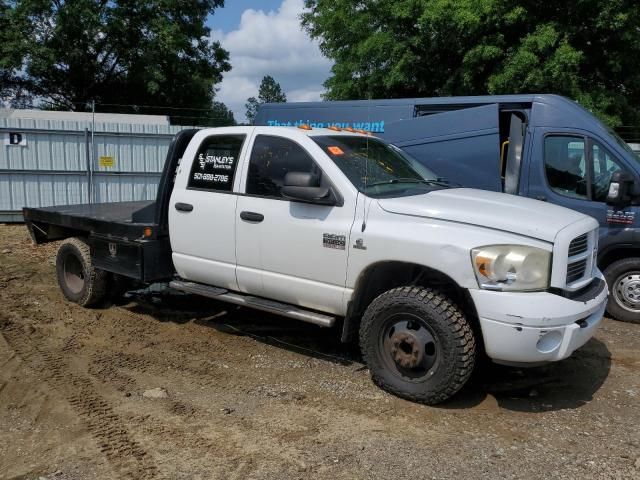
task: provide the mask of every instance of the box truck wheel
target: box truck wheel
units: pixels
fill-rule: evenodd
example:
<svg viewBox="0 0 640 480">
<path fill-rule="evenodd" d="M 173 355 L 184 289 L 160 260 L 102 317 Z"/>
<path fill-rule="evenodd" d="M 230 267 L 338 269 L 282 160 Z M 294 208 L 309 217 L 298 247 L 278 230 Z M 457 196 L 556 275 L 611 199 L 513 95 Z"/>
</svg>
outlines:
<svg viewBox="0 0 640 480">
<path fill-rule="evenodd" d="M 374 382 L 382 388 L 403 398 L 428 404 L 442 403 L 460 390 L 470 377 L 474 367 L 476 348 L 472 328 L 459 309 L 441 293 L 427 288 L 408 286 L 390 290 L 375 298 L 364 313 L 360 328 L 360 345 L 365 362 L 369 368 Z"/>
<path fill-rule="evenodd" d="M 57 279 L 64 296 L 69 300 L 82 306 L 88 307 L 99 303 L 106 297 L 108 273 L 93 266 L 88 245 L 83 239 L 74 237 L 65 240 L 59 247 L 56 260 Z"/>
<path fill-rule="evenodd" d="M 634 323 L 640 323 L 640 257 L 622 258 L 612 263 L 605 269 L 604 273 L 609 289 L 609 295 L 607 307 L 608 313 L 613 317 L 622 321 Z"/>
</svg>

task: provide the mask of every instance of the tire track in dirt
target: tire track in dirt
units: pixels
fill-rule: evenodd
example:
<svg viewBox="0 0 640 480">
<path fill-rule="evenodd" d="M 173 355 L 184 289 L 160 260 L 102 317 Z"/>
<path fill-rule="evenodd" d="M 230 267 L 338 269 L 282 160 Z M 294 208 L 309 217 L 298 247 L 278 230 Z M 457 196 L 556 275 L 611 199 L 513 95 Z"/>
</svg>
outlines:
<svg viewBox="0 0 640 480">
<path fill-rule="evenodd" d="M 78 347 L 75 336 L 68 337 L 59 353 L 43 350 L 31 340 L 25 338 L 23 330 L 17 325 L 11 323 L 5 326 L 3 333 L 7 342 L 25 362 L 29 367 L 46 372 L 48 376 L 46 381 L 62 394 L 84 422 L 97 443 L 99 449 L 122 478 L 137 480 L 151 480 L 159 477 L 159 472 L 142 446 L 132 438 L 123 419 L 116 413 L 111 405 L 97 392 L 90 379 L 70 371 L 66 356 Z"/>
</svg>

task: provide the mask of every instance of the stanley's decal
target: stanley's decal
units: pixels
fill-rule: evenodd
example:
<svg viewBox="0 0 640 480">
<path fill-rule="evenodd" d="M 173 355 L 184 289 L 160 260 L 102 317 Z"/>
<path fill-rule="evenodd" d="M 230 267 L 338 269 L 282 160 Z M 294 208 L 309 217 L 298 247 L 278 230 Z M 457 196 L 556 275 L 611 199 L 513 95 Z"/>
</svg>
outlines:
<svg viewBox="0 0 640 480">
<path fill-rule="evenodd" d="M 340 235 L 324 233 L 323 236 L 323 246 L 326 248 L 330 248 L 334 249 L 345 250 L 346 246 L 346 235 Z"/>
</svg>

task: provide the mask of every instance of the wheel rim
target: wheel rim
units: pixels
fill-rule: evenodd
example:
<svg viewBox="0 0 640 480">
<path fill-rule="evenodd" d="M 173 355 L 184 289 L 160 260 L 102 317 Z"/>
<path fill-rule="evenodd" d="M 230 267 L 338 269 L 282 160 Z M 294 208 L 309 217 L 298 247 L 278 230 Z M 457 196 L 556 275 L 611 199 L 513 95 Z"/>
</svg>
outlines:
<svg viewBox="0 0 640 480">
<path fill-rule="evenodd" d="M 63 265 L 64 279 L 67 287 L 74 293 L 80 293 L 84 287 L 85 281 L 85 276 L 82 264 L 75 254 L 69 254 L 65 256 Z"/>
<path fill-rule="evenodd" d="M 616 279 L 613 285 L 612 292 L 617 303 L 623 308 L 632 312 L 640 312 L 640 272 L 627 272 Z"/>
<path fill-rule="evenodd" d="M 421 318 L 412 314 L 403 313 L 392 315 L 386 319 L 380 342 L 380 349 L 385 363 L 391 372 L 405 380 L 418 382 L 433 374 L 439 362 L 440 354 L 440 346 L 434 333 L 427 323 Z"/>
</svg>

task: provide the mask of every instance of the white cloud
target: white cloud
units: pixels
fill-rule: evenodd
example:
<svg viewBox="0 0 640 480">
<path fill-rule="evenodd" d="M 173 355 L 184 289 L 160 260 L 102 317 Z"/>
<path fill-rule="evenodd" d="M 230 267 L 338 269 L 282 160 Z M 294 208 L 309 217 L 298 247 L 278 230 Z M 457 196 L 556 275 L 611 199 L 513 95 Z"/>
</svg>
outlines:
<svg viewBox="0 0 640 480">
<path fill-rule="evenodd" d="M 233 111 L 237 121 L 246 121 L 244 104 L 249 96 L 258 96 L 258 87 L 263 76 L 270 75 L 281 85 L 290 101 L 308 101 L 319 100 L 324 90 L 322 85 L 330 73 L 331 61 L 321 55 L 317 43 L 311 40 L 301 27 L 300 16 L 304 8 L 304 0 L 284 0 L 278 10 L 266 12 L 261 10 L 248 9 L 243 12 L 238 29 L 225 34 L 217 30 L 212 31 L 211 38 L 220 41 L 223 47 L 229 51 L 232 70 L 225 75 L 216 98 L 223 102 Z"/>
</svg>

